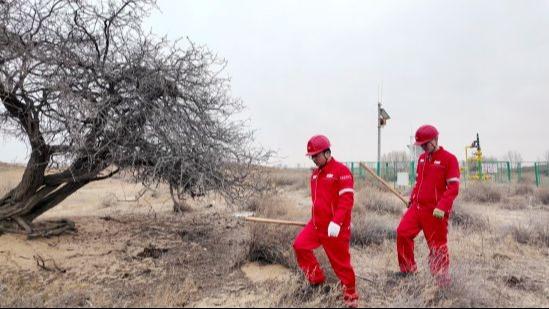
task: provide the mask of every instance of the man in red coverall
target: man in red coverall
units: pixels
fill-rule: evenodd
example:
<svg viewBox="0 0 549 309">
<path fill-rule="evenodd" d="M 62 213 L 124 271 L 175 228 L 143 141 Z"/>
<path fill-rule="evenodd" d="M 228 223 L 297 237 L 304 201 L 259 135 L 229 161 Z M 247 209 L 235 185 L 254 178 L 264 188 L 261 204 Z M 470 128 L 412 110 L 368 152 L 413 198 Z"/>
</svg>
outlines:
<svg viewBox="0 0 549 309">
<path fill-rule="evenodd" d="M 408 208 L 397 229 L 397 248 L 400 271 L 399 275 L 404 276 L 415 273 L 417 268 L 414 256 L 414 239 L 422 229 L 430 251 L 429 256 L 429 262 L 430 270 L 440 287 L 446 287 L 450 284 L 449 267 L 449 254 L 447 245 L 448 223 L 453 203 L 459 192 L 460 174 L 458 161 L 456 157 L 438 145 L 438 132 L 436 128 L 430 125 L 424 125 L 418 129 L 415 136 L 416 144 L 421 146 L 425 152 L 419 157 L 416 176 L 417 182 L 412 192 Z"/>
<path fill-rule="evenodd" d="M 325 280 L 325 275 L 312 251 L 322 245 L 336 274 L 340 280 L 343 288 L 344 301 L 347 306 L 355 308 L 358 304 L 358 295 L 355 289 L 355 274 L 351 262 L 350 254 L 351 222 L 351 213 L 354 202 L 354 183 L 352 174 L 346 166 L 331 157 L 330 143 L 327 137 L 320 135 L 315 135 L 309 141 L 307 147 L 307 155 L 311 157 L 318 168 L 313 171 L 310 182 L 312 202 L 312 218 L 297 237 L 293 245 L 298 263 L 311 285 L 316 286 L 323 284 Z"/>
</svg>

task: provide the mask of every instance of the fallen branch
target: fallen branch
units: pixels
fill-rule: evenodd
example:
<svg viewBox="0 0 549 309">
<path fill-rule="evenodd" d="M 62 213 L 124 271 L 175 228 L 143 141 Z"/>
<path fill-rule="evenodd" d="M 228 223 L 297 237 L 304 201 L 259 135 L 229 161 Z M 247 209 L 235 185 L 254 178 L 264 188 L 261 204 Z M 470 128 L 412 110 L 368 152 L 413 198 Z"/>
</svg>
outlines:
<svg viewBox="0 0 549 309">
<path fill-rule="evenodd" d="M 375 172 L 365 164 L 361 162 L 360 165 L 363 168 L 369 173 L 377 180 L 383 185 L 391 192 L 397 196 L 405 205 L 407 208 L 408 204 L 408 200 L 404 197 L 403 197 L 401 193 L 396 190 L 383 179 L 376 174 L 378 173 Z"/>
<path fill-rule="evenodd" d="M 24 229 L 27 234 L 32 234 L 33 231 L 29 224 L 23 219 L 21 217 L 17 216 L 16 216 L 12 218 Z"/>
<path fill-rule="evenodd" d="M 75 223 L 69 220 L 63 219 L 64 220 L 40 222 L 40 226 L 34 226 L 33 233 L 27 235 L 28 240 L 42 237 L 46 238 L 54 236 L 58 236 L 67 233 L 77 232 L 76 231 Z"/>
<path fill-rule="evenodd" d="M 51 259 L 44 260 L 40 255 L 34 255 L 33 257 L 36 262 L 38 267 L 46 271 L 53 272 L 66 273 L 66 269 L 62 269 L 56 264 L 55 260 Z M 53 263 L 53 268 L 46 266 L 46 262 L 47 262 L 50 261 Z"/>
<path fill-rule="evenodd" d="M 375 284 L 375 282 L 373 280 L 369 279 L 366 278 L 362 276 L 356 275 L 356 278 L 366 281 L 370 283 Z"/>
<path fill-rule="evenodd" d="M 118 219 L 116 219 L 112 217 L 107 215 L 107 216 L 98 217 L 102 220 L 107 221 L 112 221 L 118 223 L 125 224 L 129 223 L 127 221 L 123 221 Z"/>
<path fill-rule="evenodd" d="M 246 217 L 245 220 L 248 221 L 262 223 L 276 224 L 287 225 L 299 226 L 304 227 L 308 223 L 295 221 L 280 220 L 263 218 L 253 217 Z"/>
<path fill-rule="evenodd" d="M 109 250 L 108 252 L 99 254 L 80 254 L 80 253 L 65 257 L 67 258 L 65 259 L 71 259 L 81 257 L 100 257 L 108 255 L 114 252 L 113 250 Z M 123 250 L 114 250 L 117 251 L 123 252 Z"/>
</svg>

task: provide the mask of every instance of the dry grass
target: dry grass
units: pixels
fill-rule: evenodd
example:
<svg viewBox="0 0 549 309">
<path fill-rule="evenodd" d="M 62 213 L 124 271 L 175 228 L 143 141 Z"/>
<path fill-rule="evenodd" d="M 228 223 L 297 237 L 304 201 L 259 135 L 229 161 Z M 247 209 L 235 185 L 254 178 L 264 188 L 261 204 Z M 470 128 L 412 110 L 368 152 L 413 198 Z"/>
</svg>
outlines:
<svg viewBox="0 0 549 309">
<path fill-rule="evenodd" d="M 502 231 L 503 235 L 511 235 L 515 241 L 521 244 L 525 244 L 545 248 L 549 248 L 549 216 L 545 216 L 544 218 L 531 219 L 531 221 L 527 223 L 521 223 L 510 225 L 503 227 Z"/>
<path fill-rule="evenodd" d="M 257 212 L 261 204 L 262 200 L 265 197 L 261 196 L 254 196 L 245 201 L 243 205 L 242 210 L 247 211 L 253 212 Z"/>
<path fill-rule="evenodd" d="M 499 205 L 500 208 L 508 210 L 525 210 L 532 207 L 533 206 L 534 198 L 533 196 L 517 195 L 518 196 L 505 197 L 503 198 L 501 203 Z"/>
<path fill-rule="evenodd" d="M 549 188 L 540 188 L 542 189 L 538 189 L 536 193 L 536 196 L 543 205 L 549 205 Z"/>
<path fill-rule="evenodd" d="M 0 237 L 0 307 L 292 307 L 342 307 L 340 292 L 324 254 L 317 255 L 329 277 L 327 289 L 310 290 L 296 265 L 292 244 L 300 228 L 286 226 L 245 223 L 215 208 L 200 209 L 186 216 L 172 216 L 168 206 L 169 215 L 121 217 L 108 221 L 92 217 L 78 218 L 79 233 L 72 236 L 28 242 L 4 236 Z M 549 307 L 547 275 L 549 237 L 547 223 L 549 213 L 535 205 L 542 200 L 540 190 L 535 191 L 522 187 L 494 187 L 501 194 L 499 202 L 493 202 L 498 197 L 482 198 L 491 202 L 478 202 L 480 189 L 474 194 L 462 192 L 466 197 L 454 205 L 453 225 L 458 228 L 450 229 L 449 240 L 453 286 L 446 290 L 438 289 L 429 273 L 427 263 L 428 249 L 421 233 L 416 240 L 416 257 L 420 271 L 417 276 L 397 280 L 391 273 L 398 270 L 393 234 L 402 214 L 398 199 L 394 206 L 390 194 L 371 187 L 358 191 L 353 217 L 353 235 L 352 258 L 357 274 L 370 280 L 357 280 L 362 306 L 377 307 Z M 258 196 L 246 206 L 258 216 L 303 221 L 310 217 L 310 206 L 297 206 L 294 199 L 302 196 L 303 190 L 293 181 L 279 181 L 285 192 L 272 196 Z M 290 278 L 256 283 L 247 279 L 239 267 L 250 260 L 284 265 L 291 269 Z M 42 271 L 30 262 L 34 251 L 51 255 L 68 272 L 64 274 Z M 137 258 L 150 243 L 169 251 L 157 257 Z M 94 190 L 91 195 L 103 197 Z M 101 200 L 97 200 L 96 206 L 101 208 Z M 17 250 L 30 247 L 29 252 Z"/>
<path fill-rule="evenodd" d="M 282 290 L 278 291 L 279 294 L 275 296 L 274 306 L 280 308 L 337 308 L 341 306 L 340 296 L 341 296 L 340 288 L 338 284 L 328 284 L 318 288 L 311 288 L 303 277 L 298 281 L 294 280 Z"/>
<path fill-rule="evenodd" d="M 374 217 L 368 217 L 360 223 L 363 223 L 353 228 L 353 232 L 351 240 L 351 245 L 362 246 L 379 245 L 387 241 L 394 241 L 396 238 L 396 225 L 390 219 L 383 217 Z"/>
<path fill-rule="evenodd" d="M 358 190 L 355 199 L 356 208 L 363 208 L 369 211 L 374 212 L 378 214 L 401 215 L 405 206 L 400 200 L 390 193 L 380 191 L 378 189 L 369 187 L 361 190 Z"/>
<path fill-rule="evenodd" d="M 253 224 L 250 228 L 250 239 L 248 260 L 253 261 L 270 264 L 279 264 L 296 270 L 298 269 L 293 252 L 292 244 L 299 230 L 297 227 L 263 224 Z M 278 197 L 271 196 L 266 197 L 261 200 L 256 200 L 254 205 L 256 216 L 268 218 L 289 219 L 296 220 L 290 216 L 290 203 L 285 199 Z"/>
<path fill-rule="evenodd" d="M 429 272 L 422 272 L 415 276 L 397 282 L 393 279 L 389 278 L 385 283 L 384 288 L 393 296 L 389 302 L 388 307 L 398 307 L 402 308 L 419 307 L 452 307 L 463 308 L 492 307 L 497 304 L 497 297 L 491 291 L 495 290 L 493 284 L 485 281 L 478 274 L 478 265 L 467 262 L 458 264 L 451 270 L 452 284 L 449 288 L 439 290 Z"/>
<path fill-rule="evenodd" d="M 491 183 L 479 182 L 471 182 L 466 185 L 468 186 L 460 188 L 460 199 L 467 202 L 482 203 L 497 203 L 501 201 L 504 194 L 502 187 L 496 184 Z"/>
<path fill-rule="evenodd" d="M 363 246 L 378 245 L 382 244 L 386 241 L 394 241 L 396 238 L 396 227 L 398 224 L 398 219 L 395 217 L 388 214 L 381 215 L 375 212 L 372 212 L 359 205 L 354 208 L 353 215 L 353 223 L 351 244 L 357 246 Z"/>
<path fill-rule="evenodd" d="M 483 211 L 479 209 L 474 205 L 467 203 L 454 203 L 451 219 L 452 224 L 459 227 L 465 231 L 469 231 L 474 232 L 488 229 L 488 222 L 486 216 Z"/>
<path fill-rule="evenodd" d="M 269 171 L 267 181 L 269 181 L 275 189 L 281 189 L 294 191 L 301 190 L 307 190 L 309 187 L 310 174 L 308 170 L 298 169 L 275 169 Z"/>
<path fill-rule="evenodd" d="M 515 185 L 512 185 L 512 189 L 513 195 L 523 196 L 529 196 L 533 195 L 535 191 L 535 187 L 532 185 L 525 183 L 519 183 Z"/>
<path fill-rule="evenodd" d="M 296 228 L 282 229 L 280 227 L 272 226 L 254 226 L 252 229 L 249 253 L 248 257 L 249 261 L 254 261 L 269 264 L 278 264 L 297 270 L 297 264 L 294 255 L 293 250 L 291 246 L 296 235 Z"/>
<path fill-rule="evenodd" d="M 117 204 L 117 199 L 116 195 L 112 193 L 109 193 L 105 196 L 104 196 L 101 202 L 101 207 L 104 208 L 109 208 Z"/>
</svg>

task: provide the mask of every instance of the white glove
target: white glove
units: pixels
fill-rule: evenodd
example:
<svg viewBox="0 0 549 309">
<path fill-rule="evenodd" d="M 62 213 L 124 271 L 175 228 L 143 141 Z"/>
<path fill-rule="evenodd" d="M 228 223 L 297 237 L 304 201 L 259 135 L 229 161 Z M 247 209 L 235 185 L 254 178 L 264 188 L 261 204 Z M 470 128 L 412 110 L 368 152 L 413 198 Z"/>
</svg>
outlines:
<svg viewBox="0 0 549 309">
<path fill-rule="evenodd" d="M 341 227 L 337 224 L 333 222 L 330 222 L 328 228 L 328 236 L 331 237 L 338 237 L 340 230 Z"/>
</svg>

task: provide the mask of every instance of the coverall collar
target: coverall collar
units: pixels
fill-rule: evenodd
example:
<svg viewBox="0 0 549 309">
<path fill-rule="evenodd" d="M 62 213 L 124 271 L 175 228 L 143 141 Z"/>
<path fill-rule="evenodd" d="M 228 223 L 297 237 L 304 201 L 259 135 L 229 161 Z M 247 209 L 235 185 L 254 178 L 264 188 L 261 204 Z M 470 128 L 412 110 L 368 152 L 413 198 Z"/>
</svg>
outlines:
<svg viewBox="0 0 549 309">
<path fill-rule="evenodd" d="M 431 153 L 427 153 L 426 151 L 427 156 L 434 156 L 438 154 L 439 153 L 445 149 L 441 146 L 438 146 L 438 149 Z"/>
</svg>

